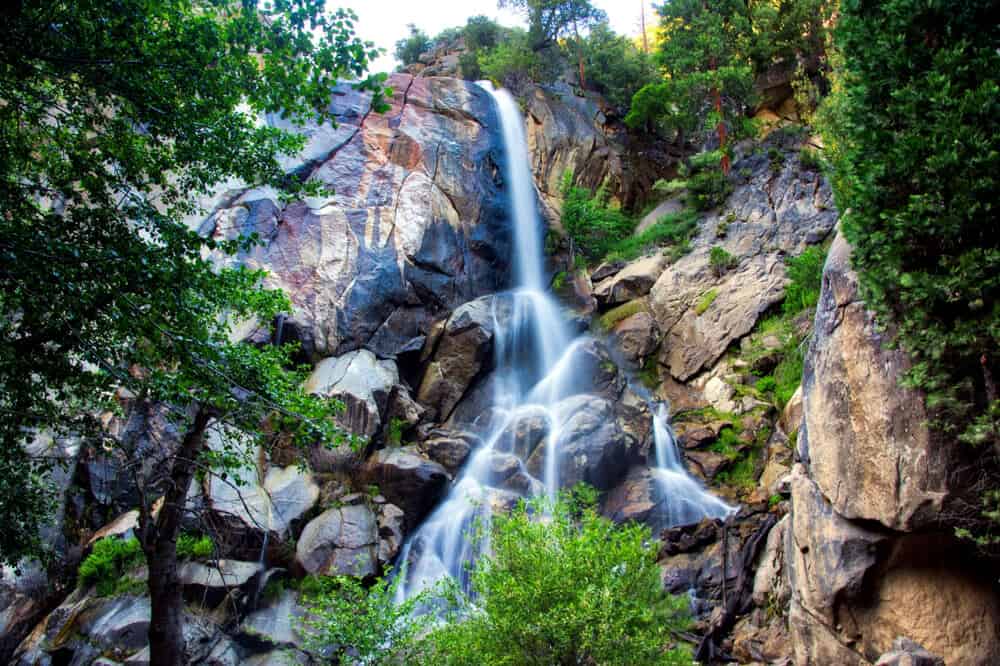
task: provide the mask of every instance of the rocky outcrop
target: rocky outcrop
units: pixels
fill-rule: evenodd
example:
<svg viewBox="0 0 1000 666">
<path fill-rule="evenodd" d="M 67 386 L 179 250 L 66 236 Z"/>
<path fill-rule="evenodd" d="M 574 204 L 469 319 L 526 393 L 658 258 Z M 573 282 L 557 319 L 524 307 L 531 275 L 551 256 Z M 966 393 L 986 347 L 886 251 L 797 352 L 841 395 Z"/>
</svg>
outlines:
<svg viewBox="0 0 1000 666">
<path fill-rule="evenodd" d="M 874 663 L 885 653 L 906 652 L 893 643 L 901 635 L 913 640 L 949 664 L 989 664 L 1000 660 L 1000 604 L 994 582 L 947 527 L 939 526 L 943 510 L 958 491 L 953 471 L 963 466 L 961 452 L 927 428 L 923 396 L 898 384 L 909 363 L 903 351 L 889 349 L 858 293 L 857 280 L 849 265 L 850 246 L 838 236 L 826 263 L 812 342 L 806 358 L 802 390 L 803 426 L 798 438 L 798 463 L 791 477 L 792 516 L 785 551 L 791 594 L 789 625 L 797 664 Z M 886 656 L 887 663 L 904 663 L 911 655 Z"/>
<path fill-rule="evenodd" d="M 705 215 L 691 251 L 661 272 L 650 292 L 650 308 L 664 337 L 659 360 L 673 378 L 685 382 L 716 362 L 731 344 L 749 333 L 760 316 L 783 298 L 786 277 L 783 257 L 800 253 L 809 245 L 820 242 L 830 234 L 837 220 L 829 186 L 819 173 L 802 167 L 795 152 L 797 141 L 778 132 L 759 149 L 734 162 L 735 190 L 722 207 Z M 719 274 L 709 263 L 710 248 L 720 247 L 737 259 L 737 267 Z"/>
<path fill-rule="evenodd" d="M 231 192 L 202 226 L 202 232 L 215 238 L 230 238 L 240 233 L 257 232 L 265 244 L 236 259 L 250 267 L 267 269 L 266 285 L 284 290 L 294 304 L 283 329 L 286 338 L 300 339 L 309 358 L 334 357 L 364 346 L 385 359 L 420 344 L 435 316 L 475 297 L 496 291 L 507 283 L 509 236 L 498 180 L 498 153 L 494 142 L 495 112 L 487 92 L 462 80 L 394 74 L 386 83 L 395 90 L 386 114 L 369 113 L 369 98 L 344 85 L 331 104 L 340 125 L 302 128 L 308 139 L 304 152 L 286 166 L 289 170 L 335 189 L 335 194 L 284 205 L 274 191 L 257 189 Z M 269 118 L 274 125 L 283 126 L 279 118 Z"/>
<path fill-rule="evenodd" d="M 445 491 L 449 477 L 447 471 L 438 463 L 423 456 L 416 447 L 403 447 L 379 450 L 365 464 L 361 472 L 361 478 L 367 483 L 376 485 L 379 491 L 391 503 L 402 509 L 406 517 L 407 528 L 412 528 L 437 502 Z"/>
</svg>

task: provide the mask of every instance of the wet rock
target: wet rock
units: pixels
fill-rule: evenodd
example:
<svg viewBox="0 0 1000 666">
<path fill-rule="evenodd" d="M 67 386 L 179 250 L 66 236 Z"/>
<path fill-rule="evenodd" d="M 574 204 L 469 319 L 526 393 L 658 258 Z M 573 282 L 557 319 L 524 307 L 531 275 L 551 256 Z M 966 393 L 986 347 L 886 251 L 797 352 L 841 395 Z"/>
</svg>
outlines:
<svg viewBox="0 0 1000 666">
<path fill-rule="evenodd" d="M 563 487 L 569 487 L 583 481 L 600 490 L 610 489 L 626 475 L 629 458 L 629 443 L 619 424 L 612 418 L 612 405 L 605 399 L 589 395 L 577 395 L 559 402 L 554 409 L 561 423 L 554 449 L 559 452 L 557 467 L 558 484 Z M 537 478 L 543 478 L 544 448 L 539 446 L 528 460 L 527 466 L 530 473 Z"/>
<path fill-rule="evenodd" d="M 377 506 L 378 538 L 377 554 L 379 562 L 384 566 L 392 562 L 402 547 L 405 531 L 405 517 L 402 509 L 392 504 L 384 503 Z"/>
<path fill-rule="evenodd" d="M 478 436 L 467 432 L 458 432 L 446 430 L 434 430 L 429 438 L 419 443 L 419 449 L 431 459 L 441 464 L 450 474 L 454 475 L 464 463 L 470 454 L 480 443 Z"/>
<path fill-rule="evenodd" d="M 651 471 L 647 468 L 633 467 L 628 473 L 625 479 L 608 493 L 603 503 L 602 514 L 615 522 L 624 523 L 631 521 L 647 523 L 653 518 L 660 501 Z"/>
<path fill-rule="evenodd" d="M 629 263 L 613 275 L 605 278 L 594 286 L 594 295 L 603 308 L 624 303 L 647 295 L 668 262 L 661 252 Z"/>
<path fill-rule="evenodd" d="M 692 463 L 694 470 L 699 476 L 707 481 L 714 479 L 719 473 L 728 468 L 731 462 L 725 455 L 709 450 L 690 450 L 685 452 L 685 458 Z"/>
<path fill-rule="evenodd" d="M 377 451 L 364 465 L 361 475 L 366 483 L 375 484 L 388 501 L 402 509 L 406 517 L 407 529 L 412 528 L 437 502 L 445 491 L 449 477 L 443 466 L 421 455 L 416 447 L 401 447 Z"/>
<path fill-rule="evenodd" d="M 296 629 L 296 625 L 304 613 L 298 602 L 298 594 L 291 590 L 285 590 L 267 606 L 251 613 L 240 625 L 240 634 L 264 645 L 282 647 L 302 647 L 302 638 Z"/>
<path fill-rule="evenodd" d="M 370 438 L 379 430 L 393 389 L 399 382 L 399 374 L 393 361 L 377 359 L 373 353 L 364 348 L 333 358 L 324 359 L 315 367 L 304 388 L 308 393 L 342 400 L 346 406 L 345 412 L 337 417 L 342 426 L 350 432 Z"/>
<path fill-rule="evenodd" d="M 512 453 L 522 460 L 527 460 L 548 435 L 550 427 L 550 414 L 541 408 L 529 407 L 514 415 L 511 420 L 494 445 L 497 450 Z"/>
<path fill-rule="evenodd" d="M 638 312 L 615 325 L 612 332 L 624 357 L 634 363 L 638 363 L 655 350 L 658 343 L 659 333 L 655 321 L 648 312 Z"/>
<path fill-rule="evenodd" d="M 303 530 L 296 545 L 296 561 L 307 573 L 323 575 L 347 575 L 362 577 L 376 573 L 378 566 L 377 550 L 378 546 L 377 522 L 373 511 L 364 503 L 327 510 L 308 523 Z"/>
</svg>

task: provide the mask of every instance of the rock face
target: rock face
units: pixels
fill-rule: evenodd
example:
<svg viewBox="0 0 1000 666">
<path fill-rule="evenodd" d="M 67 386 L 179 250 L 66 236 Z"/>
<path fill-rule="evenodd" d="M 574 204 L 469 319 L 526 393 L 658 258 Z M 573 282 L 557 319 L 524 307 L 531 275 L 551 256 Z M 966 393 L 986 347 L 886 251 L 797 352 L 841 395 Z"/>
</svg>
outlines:
<svg viewBox="0 0 1000 666">
<path fill-rule="evenodd" d="M 816 316 L 815 337 L 804 368 L 802 400 L 808 435 L 799 448 L 809 463 L 811 476 L 839 514 L 849 519 L 875 520 L 888 528 L 906 530 L 924 526 L 936 519 L 949 492 L 948 475 L 954 451 L 943 442 L 934 440 L 924 424 L 928 418 L 921 394 L 900 387 L 898 379 L 910 365 L 904 351 L 883 349 L 883 340 L 876 330 L 875 320 L 858 295 L 857 278 L 849 266 L 850 246 L 840 235 L 831 247 L 824 274 L 824 287 Z"/>
<path fill-rule="evenodd" d="M 753 153 L 734 162 L 733 173 L 743 175 L 722 208 L 708 214 L 692 244 L 692 251 L 662 271 L 650 291 L 650 308 L 664 337 L 659 360 L 673 378 L 685 382 L 717 361 L 731 344 L 749 333 L 760 315 L 781 300 L 787 282 L 783 257 L 796 254 L 827 237 L 837 221 L 829 186 L 819 173 L 802 168 L 794 151 L 795 141 L 781 136 L 772 136 L 761 150 L 775 149 L 784 156 L 775 169 L 765 153 Z M 713 246 L 719 246 L 738 259 L 737 267 L 718 276 L 707 259 Z"/>
<path fill-rule="evenodd" d="M 796 664 L 873 663 L 888 652 L 902 653 L 894 639 L 903 635 L 950 664 L 988 664 L 1000 661 L 1000 606 L 994 584 L 949 531 L 936 531 L 935 519 L 955 492 L 947 473 L 962 466 L 961 451 L 941 441 L 924 424 L 923 396 L 897 385 L 908 361 L 902 352 L 884 349 L 872 315 L 858 298 L 857 279 L 849 267 L 849 244 L 837 237 L 827 260 L 812 342 L 806 358 L 802 394 L 804 419 L 798 442 L 798 459 L 791 478 L 792 514 L 784 548 L 791 594 L 789 622 Z M 897 654 L 884 663 L 906 663 L 913 655 Z"/>
<path fill-rule="evenodd" d="M 414 446 L 381 450 L 375 453 L 366 463 L 361 475 L 366 482 L 377 485 L 380 491 L 389 501 L 402 509 L 406 517 L 408 527 L 415 525 L 435 504 L 445 490 L 448 479 L 447 471 L 440 464 L 425 457 Z"/>
<path fill-rule="evenodd" d="M 509 233 L 498 183 L 498 152 L 494 142 L 495 112 L 486 91 L 461 80 L 393 74 L 387 82 L 395 91 L 386 114 L 369 113 L 369 98 L 345 86 L 332 102 L 340 126 L 307 127 L 308 146 L 287 168 L 336 189 L 333 196 L 285 205 L 269 190 L 249 190 L 231 193 L 201 229 L 217 239 L 255 230 L 266 243 L 238 260 L 252 267 L 268 270 L 267 285 L 285 290 L 295 307 L 285 323 L 290 335 L 301 340 L 309 357 L 337 356 L 364 346 L 382 357 L 392 357 L 411 344 L 419 345 L 435 315 L 485 293 L 494 293 L 508 281 Z M 271 118 L 272 123 L 281 127 L 281 119 Z"/>
<path fill-rule="evenodd" d="M 296 561 L 307 573 L 325 575 L 347 575 L 362 577 L 374 574 L 377 570 L 377 527 L 375 515 L 367 505 L 361 503 L 354 505 L 329 509 L 306 525 L 296 545 Z"/>
</svg>

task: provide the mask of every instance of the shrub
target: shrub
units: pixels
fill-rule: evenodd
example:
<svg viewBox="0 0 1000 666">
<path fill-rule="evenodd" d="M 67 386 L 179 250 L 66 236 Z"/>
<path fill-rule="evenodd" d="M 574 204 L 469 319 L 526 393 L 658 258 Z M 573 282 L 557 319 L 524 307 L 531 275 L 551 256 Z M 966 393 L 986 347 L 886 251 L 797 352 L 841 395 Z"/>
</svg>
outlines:
<svg viewBox="0 0 1000 666">
<path fill-rule="evenodd" d="M 597 259 L 603 256 L 613 244 L 629 235 L 634 227 L 634 221 L 617 208 L 610 205 L 610 198 L 605 184 L 593 191 L 573 185 L 573 173 L 568 171 L 564 174 L 561 188 L 563 201 L 561 217 L 563 228 L 572 240 L 577 250 L 589 259 Z"/>
<path fill-rule="evenodd" d="M 684 647 L 666 648 L 673 640 L 670 632 L 686 628 L 688 599 L 664 593 L 656 560 L 657 548 L 648 527 L 636 524 L 618 526 L 595 512 L 592 497 L 583 501 L 564 494 L 554 505 L 542 499 L 520 504 L 509 516 L 495 516 L 489 534 L 492 553 L 479 559 L 470 575 L 475 601 L 464 599 L 461 619 L 435 629 L 428 638 L 429 651 L 422 663 L 448 666 L 519 664 L 587 664 L 628 665 L 691 664 L 691 652 Z"/>
<path fill-rule="evenodd" d="M 183 559 L 204 559 L 212 556 L 215 551 L 215 546 L 211 538 L 205 534 L 200 536 L 185 533 L 179 536 L 177 542 L 177 557 Z"/>
<path fill-rule="evenodd" d="M 517 93 L 523 90 L 526 84 L 533 82 L 538 83 L 547 83 L 552 81 L 559 75 L 561 60 L 548 51 L 539 52 L 532 49 L 526 31 L 512 28 L 507 34 L 504 40 L 497 44 L 495 48 L 479 52 L 479 65 L 483 75 L 492 81 Z"/>
<path fill-rule="evenodd" d="M 1000 144 L 1000 24 L 995 20 L 996 3 L 988 0 L 951 3 L 898 0 L 868 3 L 844 1 L 835 34 L 844 64 L 834 95 L 822 116 L 826 130 L 826 151 L 832 158 L 834 191 L 842 217 L 842 230 L 853 246 L 851 262 L 859 272 L 862 295 L 884 324 L 891 326 L 914 362 L 906 384 L 923 389 L 937 427 L 970 443 L 996 446 L 1000 438 L 1000 405 L 993 379 L 1000 375 L 1000 242 L 996 220 L 1000 178 L 996 167 Z"/>
<path fill-rule="evenodd" d="M 772 376 L 768 375 L 757 380 L 754 387 L 760 392 L 764 394 L 774 393 L 777 385 L 775 378 Z"/>
<path fill-rule="evenodd" d="M 601 330 L 608 331 L 621 321 L 639 312 L 648 310 L 648 305 L 645 298 L 640 298 L 628 302 L 614 308 L 606 312 L 598 319 L 599 325 Z"/>
<path fill-rule="evenodd" d="M 813 171 L 820 171 L 822 164 L 822 158 L 817 150 L 808 146 L 804 146 L 800 149 L 799 156 L 800 165 L 805 169 Z"/>
<path fill-rule="evenodd" d="M 367 666 L 377 666 L 419 662 L 414 655 L 420 650 L 421 638 L 435 619 L 430 615 L 419 615 L 416 610 L 429 599 L 430 592 L 412 597 L 397 605 L 395 597 L 404 576 L 391 577 L 387 573 L 367 589 L 359 579 L 347 576 L 325 577 L 315 576 L 304 578 L 299 587 L 306 613 L 296 622 L 307 649 L 328 658 L 336 658 L 336 663 L 349 663 Z"/>
<path fill-rule="evenodd" d="M 98 596 L 106 596 L 113 594 L 126 572 L 142 563 L 145 559 L 137 538 L 122 539 L 117 537 L 105 537 L 94 543 L 91 553 L 84 559 L 78 570 L 78 583 L 80 587 L 95 584 Z"/>
<path fill-rule="evenodd" d="M 622 239 L 610 245 L 606 260 L 630 260 L 640 256 L 651 248 L 668 245 L 682 255 L 690 251 L 689 241 L 696 233 L 700 217 L 695 211 L 684 210 L 666 215 L 641 233 Z"/>
<path fill-rule="evenodd" d="M 723 248 L 719 246 L 713 246 L 710 251 L 709 262 L 716 275 L 721 277 L 726 271 L 735 267 L 738 263 L 738 258 L 731 254 Z"/>
<path fill-rule="evenodd" d="M 822 284 L 822 274 L 826 256 L 826 248 L 821 246 L 813 246 L 808 248 L 796 257 L 790 258 L 786 261 L 786 269 L 790 282 L 785 289 L 785 297 L 782 307 L 784 314 L 795 315 L 817 305 Z"/>
</svg>

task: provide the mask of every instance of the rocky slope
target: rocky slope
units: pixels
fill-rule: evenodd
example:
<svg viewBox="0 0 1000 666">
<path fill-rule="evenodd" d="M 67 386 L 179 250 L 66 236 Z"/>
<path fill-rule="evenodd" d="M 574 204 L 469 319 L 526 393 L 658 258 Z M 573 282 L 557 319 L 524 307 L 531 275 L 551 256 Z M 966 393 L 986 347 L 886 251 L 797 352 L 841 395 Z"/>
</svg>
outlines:
<svg viewBox="0 0 1000 666">
<path fill-rule="evenodd" d="M 560 436 L 564 479 L 588 481 L 602 491 L 602 512 L 617 521 L 640 520 L 662 527 L 657 489 L 648 472 L 653 437 L 647 395 L 671 402 L 677 439 L 690 470 L 740 509 L 729 519 L 664 530 L 660 558 L 665 588 L 692 596 L 702 660 L 811 664 L 935 663 L 931 652 L 952 664 L 987 664 L 1000 660 L 1000 608 L 995 581 L 937 519 L 963 498 L 962 451 L 927 431 L 921 396 L 898 387 L 906 357 L 887 348 L 857 290 L 827 182 L 798 157 L 802 136 L 776 131 L 761 145 L 745 144 L 733 167 L 733 192 L 721 207 L 702 216 L 690 252 L 675 260 L 658 253 L 574 274 L 566 295 L 581 330 L 599 318 L 607 327 L 583 351 L 580 371 L 592 380 L 594 394 L 567 398 L 558 408 L 573 415 Z M 182 565 L 188 646 L 194 664 L 310 663 L 295 627 L 301 578 L 308 574 L 375 575 L 395 560 L 405 539 L 436 504 L 479 441 L 470 431 L 490 421 L 495 345 L 494 315 L 507 316 L 510 242 L 495 113 L 485 92 L 456 78 L 393 75 L 392 109 L 384 115 L 367 113 L 367 98 L 346 88 L 333 101 L 340 127 L 308 128 L 309 146 L 288 170 L 318 178 L 336 191 L 327 198 L 286 203 L 267 190 L 226 191 L 200 229 L 219 238 L 256 230 L 267 242 L 238 261 L 270 271 L 270 284 L 286 289 L 295 307 L 280 324 L 280 336 L 303 342 L 302 359 L 315 365 L 307 390 L 345 400 L 344 425 L 368 439 L 362 451 L 315 449 L 305 457 L 281 447 L 244 472 L 242 489 L 212 478 L 191 489 L 190 506 L 224 557 L 215 568 L 195 557 Z M 135 525 L 129 486 L 114 460 L 84 443 L 65 442 L 63 449 L 72 466 L 63 479 L 64 501 L 51 535 L 62 556 L 62 569 L 5 571 L 0 586 L 0 660 L 23 664 L 144 664 L 149 613 L 142 567 L 134 568 L 111 595 L 75 583 L 75 567 L 99 535 L 128 535 Z M 536 89 L 527 94 L 525 119 L 539 199 L 554 218 L 562 172 L 571 168 L 590 186 L 611 177 L 624 200 L 639 201 L 674 157 L 641 169 L 645 156 L 603 116 L 598 102 L 563 89 Z M 819 243 L 831 243 L 816 313 L 787 324 L 808 340 L 802 388 L 781 408 L 754 383 L 773 369 L 781 342 L 761 324 L 782 300 L 788 279 L 785 259 Z M 500 505 L 534 488 L 545 421 L 528 416 L 511 427 L 490 466 Z M 177 438 L 153 410 L 134 423 L 109 422 L 114 432 L 145 432 L 151 455 Z M 736 264 L 721 270 L 709 262 L 712 247 L 725 248 Z M 248 340 L 262 341 L 253 321 L 242 332 Z"/>
</svg>

